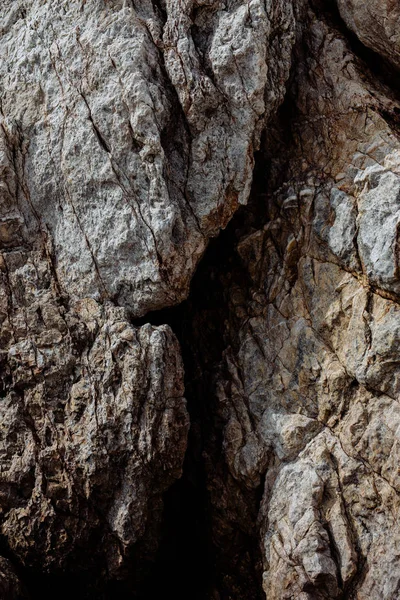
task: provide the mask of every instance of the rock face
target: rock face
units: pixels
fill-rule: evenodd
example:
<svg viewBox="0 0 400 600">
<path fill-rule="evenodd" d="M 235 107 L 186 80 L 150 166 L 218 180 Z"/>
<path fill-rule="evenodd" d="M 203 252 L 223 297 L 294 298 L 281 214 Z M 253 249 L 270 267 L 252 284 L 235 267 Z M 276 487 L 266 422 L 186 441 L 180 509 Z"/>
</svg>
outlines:
<svg viewBox="0 0 400 600">
<path fill-rule="evenodd" d="M 373 0 L 367 4 L 359 0 L 338 0 L 338 4 L 341 15 L 349 28 L 357 35 L 361 42 L 390 61 L 395 66 L 400 67 L 400 9 L 397 3 L 390 0 Z"/>
<path fill-rule="evenodd" d="M 328 18 L 322 19 L 308 9 L 302 14 L 302 42 L 287 100 L 292 118 L 289 142 L 277 125 L 276 137 L 266 141 L 264 165 L 270 160 L 269 193 L 263 197 L 263 224 L 252 218 L 242 234 L 243 225 L 238 220 L 235 241 L 236 265 L 231 278 L 216 271 L 226 289 L 225 348 L 214 386 L 217 433 L 209 435 L 209 487 L 214 508 L 214 530 L 221 548 L 233 543 L 238 529 L 260 542 L 264 592 L 267 599 L 398 598 L 400 587 L 399 539 L 396 515 L 399 509 L 399 289 L 398 250 L 400 159 L 397 122 L 400 106 L 391 93 L 352 52 L 350 46 Z M 273 141 L 281 150 L 274 154 Z M 241 551 L 238 544 L 231 556 Z"/>
<path fill-rule="evenodd" d="M 253 156 L 263 125 L 282 100 L 289 69 L 294 27 L 292 3 L 274 2 L 266 5 L 260 0 L 233 2 L 227 11 L 224 2 L 183 0 L 156 4 L 148 0 L 83 0 L 48 2 L 37 0 L 22 3 L 3 1 L 0 14 L 2 111 L 3 127 L 10 139 L 13 162 L 19 161 L 17 194 L 32 237 L 45 229 L 52 238 L 55 268 L 61 288 L 74 300 L 89 296 L 99 300 L 106 298 L 129 309 L 137 316 L 181 301 L 187 293 L 191 277 L 209 238 L 225 226 L 238 205 L 247 203 L 252 178 Z"/>
<path fill-rule="evenodd" d="M 21 249 L 3 254 L 1 277 L 4 293 L 1 299 L 2 384 L 0 449 L 1 453 L 1 530 L 10 550 L 24 565 L 51 571 L 96 566 L 112 577 L 118 577 L 127 555 L 133 552 L 148 554 L 156 542 L 162 503 L 162 494 L 180 473 L 186 446 L 188 419 L 183 393 L 183 368 L 178 344 L 168 325 L 155 328 L 148 324 L 138 328 L 131 326 L 123 308 L 106 305 L 102 307 L 90 298 L 79 301 L 73 311 L 63 305 L 45 257 Z M 95 551 L 101 539 L 100 558 Z"/>
<path fill-rule="evenodd" d="M 92 582 L 90 598 L 115 598 L 115 592 L 103 592 L 110 581 L 128 582 L 128 598 L 138 598 L 149 569 L 165 539 L 164 496 L 186 464 L 182 487 L 194 483 L 193 465 L 204 474 L 194 484 L 201 487 L 215 572 L 200 575 L 208 583 L 203 600 L 302 599 L 396 600 L 400 593 L 399 471 L 400 451 L 400 283 L 399 260 L 400 184 L 399 9 L 395 2 L 292 0 L 52 0 L 2 1 L 0 14 L 0 554 L 0 595 L 6 599 L 25 598 L 24 582 L 35 600 L 43 577 L 63 578 L 82 572 Z M 183 364 L 185 368 L 192 426 L 189 447 Z M 171 312 L 163 310 L 184 300 L 197 269 L 189 300 Z M 187 589 L 181 598 L 196 597 L 197 590 Z M 76 597 L 89 598 L 77 586 Z"/>
</svg>

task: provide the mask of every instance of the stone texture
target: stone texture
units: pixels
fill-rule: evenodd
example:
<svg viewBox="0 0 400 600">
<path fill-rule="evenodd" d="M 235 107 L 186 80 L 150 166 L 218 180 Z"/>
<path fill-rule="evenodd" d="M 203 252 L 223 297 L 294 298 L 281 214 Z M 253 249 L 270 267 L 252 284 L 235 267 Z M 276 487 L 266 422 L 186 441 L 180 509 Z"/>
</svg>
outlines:
<svg viewBox="0 0 400 600">
<path fill-rule="evenodd" d="M 399 179 L 399 143 L 395 119 L 400 107 L 389 88 L 365 75 L 369 67 L 353 54 L 345 38 L 330 23 L 306 9 L 299 24 L 299 42 L 291 86 L 284 115 L 292 115 L 290 138 L 281 116 L 274 134 L 266 140 L 263 166 L 270 160 L 268 193 L 256 184 L 252 209 L 234 224 L 231 267 L 213 268 L 225 295 L 221 331 L 224 341 L 221 364 L 215 371 L 213 410 L 217 416 L 211 429 L 205 429 L 209 493 L 211 498 L 215 544 L 219 548 L 224 590 L 235 589 L 234 598 L 242 597 L 247 586 L 240 582 L 239 567 L 231 574 L 222 555 L 226 552 L 234 562 L 242 543 L 233 533 L 241 530 L 259 546 L 264 593 L 267 600 L 337 598 L 395 600 L 400 591 L 399 537 L 396 516 L 399 509 L 398 469 L 399 459 L 399 275 L 398 271 Z M 210 351 L 209 340 L 198 344 L 205 355 Z M 251 590 L 258 575 L 248 574 L 247 585 Z"/>
<path fill-rule="evenodd" d="M 61 288 L 75 300 L 88 296 L 98 300 L 106 298 L 128 308 L 137 316 L 181 301 L 188 292 L 190 279 L 209 239 L 223 228 L 238 206 L 247 202 L 252 178 L 253 158 L 263 126 L 282 100 L 290 66 L 290 54 L 294 39 L 294 21 L 291 3 L 255 0 L 230 3 L 226 11 L 224 2 L 183 0 L 157 4 L 147 1 L 103 0 L 42 2 L 35 0 L 22 3 L 6 0 L 0 9 L 2 117 L 6 131 L 13 130 L 13 160 L 19 162 L 17 195 L 32 234 L 44 229 L 52 237 L 55 267 Z"/>
<path fill-rule="evenodd" d="M 373 0 L 367 3 L 360 0 L 338 0 L 338 4 L 340 12 L 348 27 L 352 29 L 364 44 L 390 61 L 396 66 L 400 68 L 400 34 L 399 30 L 400 22 L 400 9 L 396 1 L 388 0 Z"/>
<path fill-rule="evenodd" d="M 209 239 L 224 228 L 235 210 L 249 199 L 254 159 L 262 130 L 284 97 L 294 39 L 294 17 L 291 3 L 254 0 L 234 2 L 162 2 L 114 0 L 70 0 L 17 2 L 5 0 L 0 7 L 0 255 L 1 375 L 0 490 L 1 532 L 12 557 L 31 572 L 56 575 L 89 570 L 97 580 L 139 578 L 147 560 L 154 558 L 158 543 L 164 493 L 181 473 L 188 429 L 188 418 L 183 397 L 183 368 L 178 344 L 168 325 L 134 327 L 131 319 L 181 301 L 187 295 L 191 278 Z"/>
<path fill-rule="evenodd" d="M 41 256 L 19 250 L 3 255 L 2 283 L 6 292 L 1 301 L 2 383 L 0 451 L 1 455 L 1 531 L 15 557 L 26 566 L 49 572 L 97 566 L 99 576 L 103 570 L 110 577 L 119 577 L 126 567 L 125 561 L 134 551 L 145 556 L 155 551 L 162 508 L 162 494 L 180 474 L 186 446 L 188 420 L 183 393 L 183 371 L 178 343 L 167 325 L 155 328 L 148 324 L 138 328 L 130 326 L 124 309 L 111 306 L 102 307 L 91 299 L 81 300 L 73 311 L 65 308 L 56 293 L 48 266 Z"/>
<path fill-rule="evenodd" d="M 328 600 L 395 600 L 400 596 L 399 472 L 400 446 L 400 306 L 399 253 L 400 191 L 399 95 L 395 74 L 399 64 L 399 11 L 395 2 L 339 0 L 336 5 L 315 0 L 51 0 L 2 1 L 0 15 L 0 554 L 0 596 L 24 598 L 20 579 L 55 577 L 58 582 L 82 573 L 93 582 L 90 599 L 116 597 L 108 582 L 126 581 L 133 599 L 163 537 L 163 504 L 167 490 L 181 476 L 185 452 L 187 469 L 202 471 L 197 484 L 206 486 L 207 536 L 214 565 L 207 600 Z M 162 310 L 182 301 L 211 238 L 219 236 L 197 273 L 190 300 L 173 313 Z M 184 396 L 183 357 L 186 364 L 192 423 L 191 447 L 187 450 L 189 417 Z M 183 352 L 167 320 L 179 331 Z"/>
</svg>

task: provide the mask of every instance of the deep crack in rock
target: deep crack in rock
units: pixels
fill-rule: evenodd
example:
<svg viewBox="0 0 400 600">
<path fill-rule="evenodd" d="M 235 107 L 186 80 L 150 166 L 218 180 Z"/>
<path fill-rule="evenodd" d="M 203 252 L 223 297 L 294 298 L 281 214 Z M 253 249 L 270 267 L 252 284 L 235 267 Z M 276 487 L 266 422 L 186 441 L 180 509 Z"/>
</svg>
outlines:
<svg viewBox="0 0 400 600">
<path fill-rule="evenodd" d="M 400 166 L 399 125 L 400 12 L 395 2 L 347 0 L 158 0 L 23 0 L 3 0 L 0 14 L 0 599 L 13 600 L 62 598 L 148 600 L 162 596 L 199 600 L 362 600 L 397 600 L 400 588 L 399 532 L 400 330 L 399 231 Z"/>
</svg>

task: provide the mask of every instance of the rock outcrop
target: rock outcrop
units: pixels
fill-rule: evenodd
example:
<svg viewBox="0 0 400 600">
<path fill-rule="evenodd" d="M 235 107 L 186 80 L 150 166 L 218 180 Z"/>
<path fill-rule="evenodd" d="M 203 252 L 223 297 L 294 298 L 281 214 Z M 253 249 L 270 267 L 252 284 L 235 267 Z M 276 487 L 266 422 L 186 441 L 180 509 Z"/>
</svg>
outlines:
<svg viewBox="0 0 400 600">
<path fill-rule="evenodd" d="M 282 100 L 289 69 L 294 33 L 293 6 L 281 0 L 265 6 L 261 0 L 233 2 L 227 11 L 223 2 L 183 0 L 156 4 L 148 0 L 104 0 L 42 2 L 37 0 L 22 3 L 7 0 L 1 7 L 1 42 L 2 120 L 8 136 L 20 186 L 17 194 L 32 237 L 45 229 L 52 238 L 55 268 L 61 288 L 74 300 L 89 296 L 100 300 L 106 298 L 129 309 L 136 316 L 180 302 L 187 295 L 190 279 L 209 239 L 225 226 L 238 206 L 247 202 L 250 190 L 254 155 L 263 126 Z"/>
<path fill-rule="evenodd" d="M 214 508 L 214 529 L 220 549 L 235 543 L 238 530 L 261 543 L 263 587 L 267 599 L 398 598 L 400 581 L 396 516 L 399 509 L 398 469 L 399 459 L 399 291 L 398 250 L 400 162 L 397 122 L 400 106 L 392 92 L 353 51 L 330 13 L 324 19 L 307 9 L 300 20 L 301 40 L 285 108 L 274 136 L 266 141 L 263 165 L 269 164 L 269 193 L 261 196 L 263 223 L 252 217 L 244 234 L 238 221 L 233 249 L 237 256 L 232 278 L 219 274 L 226 295 L 225 324 L 222 328 L 226 346 L 214 386 L 217 432 L 209 435 L 209 486 Z M 240 551 L 241 540 L 231 552 L 233 561 Z M 291 114 L 290 139 L 284 121 Z M 230 586 L 233 574 L 224 575 Z M 243 597 L 245 587 L 235 597 Z"/>
<path fill-rule="evenodd" d="M 397 3 L 390 0 L 373 0 L 367 4 L 359 0 L 338 0 L 338 4 L 341 15 L 347 25 L 357 36 L 361 42 L 378 53 L 391 62 L 395 66 L 400 67 L 400 9 Z"/>
<path fill-rule="evenodd" d="M 148 555 L 157 542 L 157 526 L 161 518 L 162 494 L 180 474 L 186 446 L 188 419 L 183 392 L 183 371 L 178 342 L 168 326 L 154 327 L 148 324 L 138 328 L 130 325 L 125 309 L 108 305 L 103 307 L 90 297 L 79 301 L 73 310 L 63 304 L 45 257 L 22 249 L 3 254 L 1 278 L 4 292 L 1 299 L 1 381 L 2 385 L 0 450 L 1 454 L 1 531 L 12 554 L 26 566 L 52 572 L 93 566 L 113 577 L 119 577 L 126 557 L 133 553 Z"/>
<path fill-rule="evenodd" d="M 400 492 L 400 308 L 399 234 L 400 220 L 400 11 L 395 2 L 344 0 L 128 0 L 3 0 L 0 10 L 0 546 L 0 595 L 6 599 L 40 597 L 41 581 L 84 574 L 90 586 L 68 590 L 79 598 L 116 598 L 106 585 L 123 581 L 129 598 L 156 597 L 151 579 L 167 552 L 165 494 L 186 469 L 175 497 L 189 484 L 199 491 L 213 565 L 212 573 L 204 573 L 204 600 L 299 599 L 397 600 L 400 593 L 400 532 L 397 521 Z M 185 522 L 198 521 L 199 503 L 185 507 Z M 186 589 L 181 596 L 199 598 L 198 590 Z"/>
</svg>

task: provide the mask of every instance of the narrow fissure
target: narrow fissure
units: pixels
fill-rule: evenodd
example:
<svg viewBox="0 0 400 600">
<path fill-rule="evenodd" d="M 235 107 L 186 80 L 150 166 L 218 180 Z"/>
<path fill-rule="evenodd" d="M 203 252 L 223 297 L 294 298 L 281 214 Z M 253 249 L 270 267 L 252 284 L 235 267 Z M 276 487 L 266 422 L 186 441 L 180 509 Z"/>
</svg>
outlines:
<svg viewBox="0 0 400 600">
<path fill-rule="evenodd" d="M 228 600 L 245 596 L 247 600 L 262 600 L 264 596 L 261 583 L 261 557 L 257 528 L 257 517 L 263 486 L 248 494 L 254 529 L 250 533 L 230 524 L 227 532 L 214 534 L 215 518 L 222 519 L 213 506 L 209 490 L 207 463 L 215 462 L 222 479 L 229 476 L 223 454 L 222 425 L 218 421 L 214 380 L 227 344 L 233 340 L 226 340 L 226 322 L 233 317 L 229 312 L 229 290 L 234 283 L 246 295 L 250 289 L 251 283 L 236 251 L 236 244 L 240 237 L 263 226 L 269 220 L 267 190 L 278 186 L 285 173 L 285 164 L 275 162 L 264 150 L 271 145 L 262 139 L 261 150 L 256 156 L 252 189 L 249 204 L 239 209 L 225 230 L 210 242 L 193 278 L 188 299 L 178 306 L 157 311 L 131 322 L 138 327 L 147 323 L 157 326 L 165 324 L 169 325 L 180 342 L 185 371 L 185 393 L 191 425 L 182 476 L 165 494 L 159 546 L 155 559 L 144 565 L 132 558 L 130 568 L 132 576 L 123 581 L 99 585 L 100 576 L 95 564 L 92 570 L 73 573 L 49 575 L 16 564 L 12 552 L 3 547 L 1 554 L 11 560 L 29 591 L 31 600 L 69 599 L 72 595 L 78 600 L 154 600 L 162 595 L 179 600 Z M 289 142 L 293 107 L 289 93 L 269 131 L 269 136 L 275 137 L 272 148 Z M 94 540 L 95 545 L 101 544 L 101 540 Z M 138 584 L 137 570 L 141 571 Z"/>
<path fill-rule="evenodd" d="M 190 598 L 201 600 L 224 597 L 217 595 L 219 571 L 217 551 L 212 538 L 212 508 L 207 487 L 207 476 L 203 453 L 214 428 L 214 402 L 212 386 L 214 368 L 221 360 L 224 347 L 223 326 L 226 313 L 224 291 L 218 272 L 227 271 L 233 254 L 233 231 L 230 227 L 210 243 L 192 282 L 189 298 L 179 306 L 149 314 L 142 320 L 156 326 L 167 323 L 172 329 L 180 342 L 185 370 L 185 393 L 191 424 L 182 477 L 167 492 L 164 499 L 164 515 L 159 548 L 154 566 L 148 579 L 143 582 L 142 590 L 136 598 L 141 600 L 157 598 L 163 593 L 178 600 Z"/>
<path fill-rule="evenodd" d="M 185 387 L 191 423 L 188 446 L 181 479 L 175 483 L 165 495 L 164 517 L 160 545 L 154 566 L 149 577 L 144 582 L 138 600 L 152 600 L 163 594 L 177 599 L 216 600 L 244 597 L 249 600 L 261 600 L 264 596 L 261 583 L 261 556 L 257 531 L 253 536 L 239 529 L 219 538 L 213 534 L 215 513 L 208 485 L 207 464 L 209 460 L 220 462 L 218 467 L 226 477 L 222 445 L 222 430 L 218 420 L 214 382 L 216 371 L 221 363 L 227 342 L 225 332 L 226 322 L 229 317 L 229 289 L 233 282 L 245 293 L 250 289 L 250 282 L 236 251 L 236 243 L 241 236 L 268 221 L 267 184 L 270 174 L 269 158 L 262 151 L 256 157 L 253 186 L 249 204 L 239 210 L 230 223 L 210 244 L 201 261 L 192 282 L 189 298 L 179 306 L 148 314 L 140 320 L 135 320 L 135 326 L 149 322 L 155 326 L 167 323 L 171 327 L 180 342 L 185 370 Z M 263 488 L 262 483 L 259 489 L 249 495 L 254 515 L 254 529 Z M 291 111 L 286 102 L 280 111 L 279 119 L 286 120 Z"/>
</svg>

